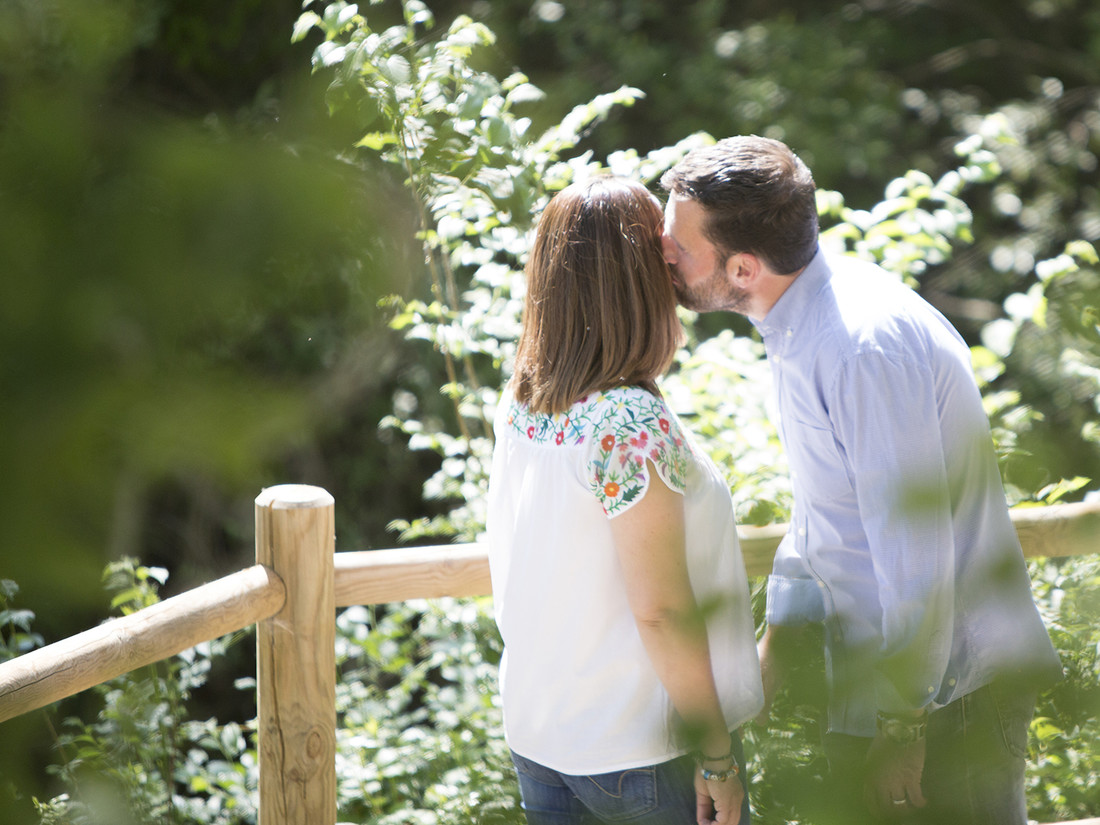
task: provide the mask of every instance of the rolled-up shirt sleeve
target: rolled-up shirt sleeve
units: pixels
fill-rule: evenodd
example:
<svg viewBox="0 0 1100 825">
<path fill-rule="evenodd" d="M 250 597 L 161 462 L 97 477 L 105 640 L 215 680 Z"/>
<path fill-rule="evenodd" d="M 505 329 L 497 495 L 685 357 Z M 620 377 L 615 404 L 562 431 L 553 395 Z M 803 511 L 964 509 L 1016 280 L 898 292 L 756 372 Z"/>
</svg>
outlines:
<svg viewBox="0 0 1100 825">
<path fill-rule="evenodd" d="M 773 569 L 767 584 L 766 619 L 770 625 L 798 626 L 824 621 L 824 604 L 819 585 L 810 575 L 803 561 L 796 551 L 792 535 L 788 533 L 780 543 L 773 561 Z"/>
</svg>

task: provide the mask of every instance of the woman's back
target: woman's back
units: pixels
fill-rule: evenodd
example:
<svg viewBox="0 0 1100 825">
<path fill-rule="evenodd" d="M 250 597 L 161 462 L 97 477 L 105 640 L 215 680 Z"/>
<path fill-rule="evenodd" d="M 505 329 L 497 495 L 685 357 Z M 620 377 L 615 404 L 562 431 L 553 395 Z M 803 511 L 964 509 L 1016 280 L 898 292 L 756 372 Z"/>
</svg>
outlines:
<svg viewBox="0 0 1100 825">
<path fill-rule="evenodd" d="M 707 621 L 713 672 L 730 729 L 756 714 L 762 703 L 749 596 L 728 489 L 712 463 L 699 452 L 663 400 L 642 389 L 624 387 L 590 395 L 561 414 L 534 413 L 506 393 L 496 419 L 497 442 L 489 498 L 488 533 L 496 615 L 506 646 L 501 678 L 506 728 L 511 749 L 548 767 L 570 774 L 602 773 L 656 763 L 685 753 L 686 747 L 673 741 L 671 704 L 641 642 L 612 537 L 611 522 L 644 496 L 654 467 L 667 487 L 684 495 L 687 562 L 693 590 Z"/>
</svg>

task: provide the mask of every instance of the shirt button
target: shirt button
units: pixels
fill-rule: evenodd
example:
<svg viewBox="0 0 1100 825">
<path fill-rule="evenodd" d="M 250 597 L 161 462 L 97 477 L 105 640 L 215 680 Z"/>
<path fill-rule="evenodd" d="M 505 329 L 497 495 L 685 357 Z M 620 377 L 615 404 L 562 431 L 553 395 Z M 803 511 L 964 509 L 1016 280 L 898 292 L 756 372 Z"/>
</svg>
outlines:
<svg viewBox="0 0 1100 825">
<path fill-rule="evenodd" d="M 786 331 L 786 336 L 788 337 L 792 337 L 794 333 L 793 334 L 793 329 L 788 328 Z"/>
<path fill-rule="evenodd" d="M 807 529 L 799 527 L 797 532 L 799 536 L 805 536 L 806 534 L 806 530 Z"/>
<path fill-rule="evenodd" d="M 953 687 L 957 684 L 957 680 L 954 678 L 950 678 L 948 681 L 948 685 L 952 687 Z"/>
<path fill-rule="evenodd" d="M 933 686 L 929 686 L 927 689 L 927 693 L 930 695 L 934 694 L 935 690 Z"/>
</svg>

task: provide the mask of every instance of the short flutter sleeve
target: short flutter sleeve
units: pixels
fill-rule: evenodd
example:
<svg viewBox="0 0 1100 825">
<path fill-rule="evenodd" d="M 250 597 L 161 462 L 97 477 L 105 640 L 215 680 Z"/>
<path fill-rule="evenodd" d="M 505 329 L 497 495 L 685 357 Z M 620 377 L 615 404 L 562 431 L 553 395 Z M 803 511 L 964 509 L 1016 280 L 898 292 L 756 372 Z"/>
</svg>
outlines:
<svg viewBox="0 0 1100 825">
<path fill-rule="evenodd" d="M 632 504 L 642 498 L 649 485 L 648 461 L 653 463 L 662 479 L 671 489 L 683 493 L 691 458 L 691 449 L 676 418 L 671 414 L 663 400 L 643 390 L 623 388 L 602 394 L 594 411 L 594 438 L 589 447 L 586 469 L 588 484 L 609 518 L 628 510 Z"/>
</svg>

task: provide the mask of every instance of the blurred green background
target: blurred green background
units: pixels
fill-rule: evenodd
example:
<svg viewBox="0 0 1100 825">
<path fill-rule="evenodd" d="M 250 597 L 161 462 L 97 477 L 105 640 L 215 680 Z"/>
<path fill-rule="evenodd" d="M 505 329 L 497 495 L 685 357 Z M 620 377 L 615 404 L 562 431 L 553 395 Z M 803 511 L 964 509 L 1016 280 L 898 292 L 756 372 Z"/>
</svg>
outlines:
<svg viewBox="0 0 1100 825">
<path fill-rule="evenodd" d="M 335 494 L 341 549 L 393 546 L 389 521 L 434 511 L 420 489 L 440 461 L 376 424 L 415 389 L 427 415 L 448 416 L 447 403 L 430 397 L 446 378 L 385 324 L 376 303 L 386 294 L 425 292 L 414 204 L 395 171 L 349 150 L 363 133 L 357 114 L 325 106 L 331 77 L 310 70 L 316 32 L 292 45 L 291 33 L 303 6 L 293 0 L 1 0 L 0 22 L 0 577 L 19 583 L 18 604 L 35 610 L 35 629 L 48 643 L 96 623 L 107 614 L 100 576 L 105 562 L 128 555 L 172 571 L 164 596 L 238 569 L 252 558 L 252 501 L 264 486 L 287 482 L 317 484 Z M 647 93 L 636 105 L 618 109 L 579 147 L 601 158 L 627 146 L 646 153 L 702 129 L 714 135 L 755 132 L 787 140 L 811 164 L 820 187 L 844 193 L 850 206 L 866 209 L 880 200 L 885 183 L 913 168 L 937 174 L 954 167 L 953 145 L 994 112 L 1022 138 L 1000 154 L 1005 178 L 971 196 L 976 242 L 926 274 L 919 288 L 974 342 L 1011 296 L 1035 283 L 1035 263 L 1058 254 L 1070 239 L 1100 239 L 1100 9 L 1082 0 L 979 0 L 961 5 L 893 0 L 665 3 L 654 0 L 439 0 L 430 6 L 441 21 L 465 13 L 493 29 L 498 39 L 475 59 L 501 75 L 520 68 L 547 96 L 525 110 L 537 133 L 557 123 L 573 106 L 626 84 Z M 1005 469 L 1010 487 L 1031 492 L 1060 478 L 1097 477 L 1097 451 L 1079 435 L 1096 414 L 1092 381 L 1067 382 L 1054 366 L 1064 348 L 1057 334 L 1037 332 L 1006 361 L 1012 389 L 1043 422 Z M 48 757 L 38 719 L 4 723 L 0 774 L 28 792 L 45 793 L 40 766 Z M 398 3 L 361 4 L 378 26 L 402 19 Z M 211 712 L 240 713 L 239 697 L 204 696 Z M 1088 329 L 1095 317 L 1050 318 L 1055 330 Z"/>
</svg>

